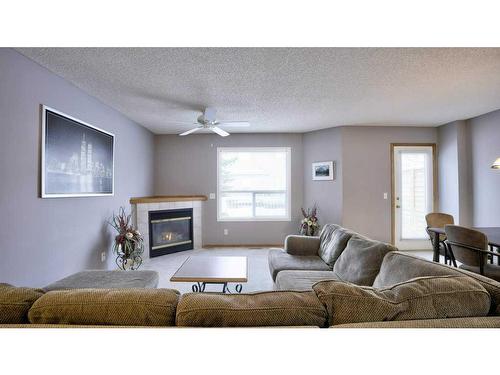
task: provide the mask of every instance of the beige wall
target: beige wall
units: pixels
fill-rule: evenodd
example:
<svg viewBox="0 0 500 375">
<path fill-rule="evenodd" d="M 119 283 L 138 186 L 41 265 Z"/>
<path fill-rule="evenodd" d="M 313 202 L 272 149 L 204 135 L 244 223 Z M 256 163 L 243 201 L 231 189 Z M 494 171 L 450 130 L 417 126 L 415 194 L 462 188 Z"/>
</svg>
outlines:
<svg viewBox="0 0 500 375">
<path fill-rule="evenodd" d="M 291 147 L 291 221 L 255 222 L 217 222 L 217 200 L 209 200 L 205 202 L 203 214 L 203 244 L 282 244 L 286 235 L 297 232 L 300 218 L 300 209 L 303 198 L 303 165 L 302 134 L 269 134 L 233 134 L 229 137 L 224 138 L 217 135 L 204 134 L 181 137 L 174 135 L 155 136 L 155 194 L 159 195 L 168 194 L 201 194 L 208 195 L 217 192 L 217 147 L 261 147 L 272 146 Z M 228 229 L 228 235 L 224 235 L 224 229 Z"/>
<path fill-rule="evenodd" d="M 391 242 L 391 176 L 390 143 L 437 143 L 437 128 L 409 127 L 343 127 L 342 132 L 343 188 L 343 199 L 342 222 L 344 226 L 372 238 L 387 242 Z M 384 192 L 388 192 L 388 200 L 383 199 Z"/>
</svg>

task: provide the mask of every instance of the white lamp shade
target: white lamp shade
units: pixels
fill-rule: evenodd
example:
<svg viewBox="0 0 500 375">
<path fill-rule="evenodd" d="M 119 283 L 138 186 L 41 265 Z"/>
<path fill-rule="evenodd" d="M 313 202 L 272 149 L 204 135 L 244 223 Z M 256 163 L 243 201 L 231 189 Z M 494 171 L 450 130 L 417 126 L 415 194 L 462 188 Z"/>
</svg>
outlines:
<svg viewBox="0 0 500 375">
<path fill-rule="evenodd" d="M 500 169 L 500 158 L 497 158 L 493 164 L 492 164 L 491 168 L 496 169 Z"/>
</svg>

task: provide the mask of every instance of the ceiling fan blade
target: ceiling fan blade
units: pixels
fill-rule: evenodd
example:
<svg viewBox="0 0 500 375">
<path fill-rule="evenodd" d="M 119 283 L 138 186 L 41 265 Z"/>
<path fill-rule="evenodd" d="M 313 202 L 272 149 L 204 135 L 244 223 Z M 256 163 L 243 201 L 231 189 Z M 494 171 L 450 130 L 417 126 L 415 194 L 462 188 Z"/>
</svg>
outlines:
<svg viewBox="0 0 500 375">
<path fill-rule="evenodd" d="M 163 122 L 163 124 L 172 125 L 191 125 L 195 126 L 200 124 L 197 123 L 192 121 L 166 121 L 168 122 Z"/>
<path fill-rule="evenodd" d="M 199 130 L 200 129 L 202 128 L 198 127 L 187 131 L 180 134 L 178 135 L 181 136 L 185 136 L 195 132 Z"/>
<path fill-rule="evenodd" d="M 233 127 L 249 127 L 250 125 L 250 123 L 246 121 L 224 121 L 220 122 L 221 125 Z"/>
<path fill-rule="evenodd" d="M 209 128 L 211 130 L 219 135 L 223 137 L 229 136 L 231 134 L 218 127 L 214 126 Z"/>
</svg>

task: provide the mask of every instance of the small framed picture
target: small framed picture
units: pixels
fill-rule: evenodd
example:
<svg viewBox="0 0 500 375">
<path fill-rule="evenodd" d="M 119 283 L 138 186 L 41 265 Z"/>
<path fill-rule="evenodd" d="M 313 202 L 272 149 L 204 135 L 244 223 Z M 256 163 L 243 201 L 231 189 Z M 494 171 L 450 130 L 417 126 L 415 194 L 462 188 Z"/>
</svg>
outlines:
<svg viewBox="0 0 500 375">
<path fill-rule="evenodd" d="M 334 178 L 334 172 L 335 165 L 333 161 L 326 161 L 322 162 L 316 162 L 312 163 L 312 179 L 315 180 L 333 180 Z"/>
</svg>

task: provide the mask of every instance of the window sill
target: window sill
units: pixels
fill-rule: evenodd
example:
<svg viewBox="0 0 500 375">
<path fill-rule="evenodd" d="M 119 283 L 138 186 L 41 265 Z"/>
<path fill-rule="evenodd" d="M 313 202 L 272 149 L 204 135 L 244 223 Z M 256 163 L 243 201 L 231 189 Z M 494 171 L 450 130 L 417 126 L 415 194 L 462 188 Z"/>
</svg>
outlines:
<svg viewBox="0 0 500 375">
<path fill-rule="evenodd" d="M 287 217 L 282 217 L 278 218 L 217 218 L 218 223 L 219 222 L 291 222 L 291 218 Z"/>
</svg>

